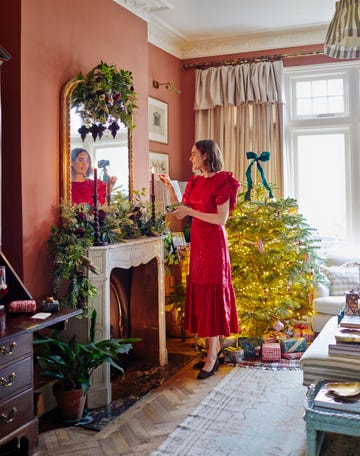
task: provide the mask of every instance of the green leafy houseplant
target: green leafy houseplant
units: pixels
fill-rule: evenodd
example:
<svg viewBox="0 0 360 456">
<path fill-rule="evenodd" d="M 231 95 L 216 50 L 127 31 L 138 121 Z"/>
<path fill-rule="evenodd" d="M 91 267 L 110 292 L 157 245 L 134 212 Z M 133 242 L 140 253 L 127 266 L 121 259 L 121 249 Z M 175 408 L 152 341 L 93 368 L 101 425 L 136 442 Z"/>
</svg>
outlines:
<svg viewBox="0 0 360 456">
<path fill-rule="evenodd" d="M 133 113 L 137 107 L 136 100 L 136 96 L 133 85 L 133 79 L 132 72 L 124 69 L 118 69 L 114 66 L 101 61 L 101 63 L 93 68 L 90 72 L 85 75 L 79 73 L 77 77 L 78 83 L 71 96 L 71 107 L 76 108 L 76 112 L 79 113 L 84 123 L 79 132 L 84 138 L 88 132 L 91 132 L 95 140 L 97 136 L 101 137 L 104 130 L 108 127 L 114 138 L 119 128 L 118 122 L 122 122 L 127 128 L 133 128 Z"/>
<path fill-rule="evenodd" d="M 123 374 L 124 370 L 117 362 L 120 354 L 128 354 L 133 347 L 132 343 L 139 341 L 139 338 L 95 340 L 96 311 L 94 310 L 91 315 L 91 323 L 88 342 L 85 344 L 76 343 L 76 334 L 68 342 L 61 340 L 59 330 L 53 330 L 51 337 L 36 333 L 34 340 L 38 364 L 42 370 L 41 374 L 42 376 L 56 380 L 59 388 L 67 391 L 71 390 L 82 389 L 83 395 L 86 396 L 90 386 L 91 376 L 95 369 L 104 363 L 108 363 Z"/>
</svg>

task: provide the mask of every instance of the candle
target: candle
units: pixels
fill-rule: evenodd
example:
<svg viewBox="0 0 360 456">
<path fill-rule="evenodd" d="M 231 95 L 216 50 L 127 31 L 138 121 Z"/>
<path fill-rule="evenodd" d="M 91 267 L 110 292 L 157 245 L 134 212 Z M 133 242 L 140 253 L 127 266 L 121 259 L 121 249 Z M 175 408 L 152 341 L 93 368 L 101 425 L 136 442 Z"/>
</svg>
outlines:
<svg viewBox="0 0 360 456">
<path fill-rule="evenodd" d="M 151 172 L 151 194 L 154 195 L 155 193 L 155 186 L 154 179 L 155 171 L 154 167 L 152 167 Z"/>
<path fill-rule="evenodd" d="M 97 195 L 97 168 L 94 168 L 93 172 L 94 174 L 94 195 Z"/>
<path fill-rule="evenodd" d="M 111 192 L 111 178 L 108 174 L 107 178 L 108 176 L 107 185 L 107 191 L 106 189 L 107 196 L 110 196 Z"/>
</svg>

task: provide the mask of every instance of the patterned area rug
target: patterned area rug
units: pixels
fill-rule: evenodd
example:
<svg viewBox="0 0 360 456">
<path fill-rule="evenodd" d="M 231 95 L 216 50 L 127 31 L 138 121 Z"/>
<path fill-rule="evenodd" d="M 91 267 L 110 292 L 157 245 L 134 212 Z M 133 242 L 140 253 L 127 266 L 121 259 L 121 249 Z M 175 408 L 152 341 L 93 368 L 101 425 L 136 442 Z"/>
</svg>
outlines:
<svg viewBox="0 0 360 456">
<path fill-rule="evenodd" d="M 290 360 L 282 358 L 279 362 L 265 362 L 257 360 L 245 360 L 238 363 L 237 366 L 241 367 L 258 369 L 263 370 L 300 370 L 300 364 L 299 360 Z"/>
<path fill-rule="evenodd" d="M 188 417 L 176 429 L 152 456 L 176 455 L 181 456 L 197 456 L 203 454 L 210 456 L 245 456 L 254 455 L 299 456 L 305 455 L 305 423 L 302 418 L 304 401 L 306 389 L 302 385 L 302 373 L 298 371 L 246 369 L 235 367 Z"/>
<path fill-rule="evenodd" d="M 274 456 L 306 456 L 306 440 L 305 423 L 303 418 L 306 389 L 302 384 L 302 375 L 301 371 L 248 369 L 235 367 L 188 417 L 176 429 L 151 456 L 196 456 L 204 454 L 208 456 L 247 456 L 251 455 Z M 354 438 L 327 434 L 320 456 L 359 456 L 359 438 Z"/>
</svg>

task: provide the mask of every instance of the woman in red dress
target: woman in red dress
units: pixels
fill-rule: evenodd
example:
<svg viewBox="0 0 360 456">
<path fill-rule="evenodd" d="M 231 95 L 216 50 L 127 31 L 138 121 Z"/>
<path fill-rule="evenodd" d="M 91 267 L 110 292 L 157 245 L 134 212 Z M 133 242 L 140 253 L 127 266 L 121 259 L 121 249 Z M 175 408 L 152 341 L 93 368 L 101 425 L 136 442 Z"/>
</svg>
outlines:
<svg viewBox="0 0 360 456">
<path fill-rule="evenodd" d="M 72 176 L 71 193 L 71 200 L 72 204 L 80 204 L 85 203 L 90 205 L 94 205 L 94 181 L 88 177 L 92 174 L 91 158 L 89 153 L 84 149 L 76 148 L 71 151 L 71 172 Z M 98 179 L 97 184 L 98 204 L 105 204 L 106 192 L 106 183 Z"/>
<path fill-rule="evenodd" d="M 221 152 L 216 143 L 211 140 L 202 140 L 196 142 L 192 149 L 190 161 L 192 162 L 193 171 L 197 173 L 189 179 L 182 200 L 182 204 L 172 212 L 179 220 L 187 216 L 192 216 L 190 238 L 191 242 L 190 269 L 187 286 L 185 308 L 185 328 L 201 337 L 208 337 L 208 347 L 207 354 L 203 368 L 198 375 L 198 379 L 204 379 L 214 374 L 218 367 L 217 355 L 219 344 L 219 336 L 228 336 L 232 333 L 238 333 L 238 320 L 235 296 L 231 279 L 231 268 L 225 226 L 230 211 L 234 210 L 236 203 L 236 196 L 240 185 L 230 172 L 223 171 L 223 160 Z M 169 176 L 161 174 L 160 178 L 169 190 L 171 203 L 176 203 L 177 199 Z"/>
</svg>

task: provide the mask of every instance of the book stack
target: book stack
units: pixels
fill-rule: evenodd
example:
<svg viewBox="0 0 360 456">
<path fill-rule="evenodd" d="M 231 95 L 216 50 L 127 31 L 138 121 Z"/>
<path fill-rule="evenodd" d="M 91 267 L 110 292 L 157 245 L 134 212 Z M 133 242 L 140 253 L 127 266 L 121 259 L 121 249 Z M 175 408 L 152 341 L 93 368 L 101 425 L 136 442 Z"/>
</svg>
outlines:
<svg viewBox="0 0 360 456">
<path fill-rule="evenodd" d="M 335 334 L 335 343 L 330 343 L 328 347 L 328 354 L 336 356 L 348 356 L 352 357 L 356 356 L 360 357 L 360 316 L 349 316 L 345 315 L 341 321 L 338 329 Z"/>
<path fill-rule="evenodd" d="M 332 384 L 326 384 L 320 389 L 315 397 L 314 401 L 314 405 L 321 408 L 326 409 L 330 409 L 345 412 L 360 413 L 360 395 L 355 393 L 359 391 L 359 387 L 360 383 L 355 382 L 353 383 L 344 382 L 344 384 L 338 383 L 339 387 L 344 386 L 344 392 L 347 385 L 351 386 L 350 387 L 349 391 L 349 395 L 342 396 L 339 390 L 340 395 L 336 394 L 336 391 L 331 390 L 331 385 L 336 385 L 336 383 Z M 351 388 L 353 391 L 355 387 L 354 396 L 352 395 Z"/>
</svg>

